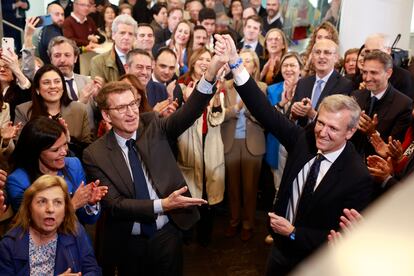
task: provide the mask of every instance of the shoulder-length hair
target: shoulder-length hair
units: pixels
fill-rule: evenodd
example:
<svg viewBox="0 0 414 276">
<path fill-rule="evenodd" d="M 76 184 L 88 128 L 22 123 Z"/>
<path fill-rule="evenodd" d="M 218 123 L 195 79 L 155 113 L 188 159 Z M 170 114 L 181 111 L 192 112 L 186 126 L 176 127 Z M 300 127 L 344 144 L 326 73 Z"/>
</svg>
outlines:
<svg viewBox="0 0 414 276">
<path fill-rule="evenodd" d="M 64 76 L 58 68 L 50 64 L 46 64 L 39 69 L 36 73 L 33 80 L 32 91 L 32 105 L 27 114 L 31 113 L 30 117 L 31 119 L 35 118 L 39 116 L 49 116 L 48 110 L 43 98 L 39 92 L 40 84 L 40 80 L 44 74 L 48 72 L 53 71 L 57 73 L 61 79 L 63 92 L 60 101 L 61 106 L 68 106 L 72 101 L 69 97 L 67 91 Z"/>
<path fill-rule="evenodd" d="M 207 48 L 203 47 L 192 52 L 191 56 L 189 57 L 188 66 L 188 71 L 181 77 L 189 77 L 191 78 L 195 71 L 194 68 L 195 70 L 194 66 L 196 62 L 200 57 L 202 55 L 207 52 L 208 53 L 212 56 L 212 54 Z"/>
<path fill-rule="evenodd" d="M 39 164 L 39 160 L 41 152 L 48 149 L 60 138 L 62 134 L 65 134 L 65 128 L 57 121 L 44 116 L 40 116 L 32 120 L 31 120 L 23 127 L 12 156 L 13 164 L 13 170 L 20 168 L 24 169 L 27 173 L 31 182 L 32 182 L 44 173 L 40 172 Z"/>
<path fill-rule="evenodd" d="M 257 56 L 256 52 L 251 49 L 242 49 L 240 52 L 240 54 L 245 53 L 251 54 L 250 55 L 255 65 L 255 71 L 253 72 L 253 76 L 252 76 L 255 81 L 260 81 L 260 63 L 258 55 Z"/>
<path fill-rule="evenodd" d="M 182 24 L 186 24 L 189 28 L 190 32 L 189 40 L 187 42 L 186 48 L 188 52 L 189 46 L 190 45 L 191 45 L 190 41 L 192 41 L 193 34 L 192 27 L 190 22 L 186 20 L 181 20 L 177 25 L 173 32 L 171 36 L 171 40 L 168 46 L 171 48 L 171 47 L 175 47 L 175 35 L 178 29 L 178 26 Z"/>
<path fill-rule="evenodd" d="M 148 100 L 146 94 L 146 88 L 144 87 L 136 76 L 132 74 L 126 74 L 122 76 L 121 76 L 119 80 L 120 81 L 129 82 L 136 89 L 138 93 L 141 97 L 141 100 L 139 108 L 139 112 L 142 113 L 152 111 L 152 107 L 149 105 Z"/>
<path fill-rule="evenodd" d="M 65 208 L 65 213 L 63 221 L 58 227 L 57 233 L 77 235 L 77 219 L 74 208 L 71 202 L 69 194 L 67 185 L 65 181 L 62 176 L 43 175 L 36 180 L 28 187 L 24 193 L 23 199 L 19 209 L 14 220 L 12 228 L 21 227 L 25 233 L 33 223 L 31 206 L 34 198 L 38 193 L 53 187 L 57 187 L 61 188 L 64 194 Z"/>
</svg>

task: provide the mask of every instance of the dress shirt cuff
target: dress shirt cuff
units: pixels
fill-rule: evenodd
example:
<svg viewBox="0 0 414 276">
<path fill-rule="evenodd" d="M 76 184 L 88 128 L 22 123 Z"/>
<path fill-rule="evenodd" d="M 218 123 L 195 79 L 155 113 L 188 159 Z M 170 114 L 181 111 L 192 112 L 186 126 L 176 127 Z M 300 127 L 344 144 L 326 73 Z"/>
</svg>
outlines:
<svg viewBox="0 0 414 276">
<path fill-rule="evenodd" d="M 26 90 L 30 88 L 31 86 L 31 82 L 26 78 L 25 77 L 25 81 L 24 83 L 20 83 L 20 82 L 17 78 L 16 82 L 21 89 Z"/>
<path fill-rule="evenodd" d="M 163 213 L 162 201 L 161 199 L 157 199 L 153 201 L 154 207 L 154 213 L 157 214 Z"/>
<path fill-rule="evenodd" d="M 87 214 L 88 215 L 97 215 L 99 213 L 100 209 L 100 203 L 98 202 L 94 205 L 92 205 L 86 204 L 84 207 Z"/>
<path fill-rule="evenodd" d="M 200 80 L 197 85 L 197 90 L 202 93 L 205 94 L 212 94 L 213 92 L 214 82 L 213 84 L 206 80 L 203 75 L 203 77 Z"/>
<path fill-rule="evenodd" d="M 234 75 L 234 81 L 237 86 L 239 86 L 243 85 L 249 80 L 250 76 L 250 75 L 244 67 L 243 69 L 240 73 L 236 74 L 232 74 Z"/>
<path fill-rule="evenodd" d="M 382 182 L 381 187 L 384 188 L 386 187 L 388 182 L 392 177 L 390 174 L 386 179 Z"/>
</svg>

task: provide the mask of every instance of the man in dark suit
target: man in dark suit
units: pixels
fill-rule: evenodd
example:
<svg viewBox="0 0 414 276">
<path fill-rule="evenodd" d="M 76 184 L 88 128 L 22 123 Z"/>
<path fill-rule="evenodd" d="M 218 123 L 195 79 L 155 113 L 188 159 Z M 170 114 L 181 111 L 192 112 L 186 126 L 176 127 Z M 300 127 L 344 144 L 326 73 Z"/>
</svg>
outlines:
<svg viewBox="0 0 414 276">
<path fill-rule="evenodd" d="M 254 8 L 256 12 L 261 18 L 265 18 L 267 16 L 266 9 L 262 7 L 261 2 L 261 0 L 251 0 L 249 1 L 250 7 Z"/>
<path fill-rule="evenodd" d="M 339 219 L 344 208 L 353 208 L 359 211 L 369 203 L 373 187 L 372 180 L 365 165 L 349 140 L 356 130 L 360 112 L 358 104 L 350 96 L 340 95 L 333 95 L 325 98 L 318 108 L 318 115 L 315 124 L 305 128 L 297 126 L 273 108 L 244 68 L 242 64 L 239 65 L 237 51 L 229 36 L 217 36 L 217 54 L 228 56 L 230 65 L 235 81 L 235 87 L 247 107 L 266 130 L 275 135 L 288 151 L 288 157 L 273 212 L 269 213 L 271 232 L 275 241 L 268 260 L 267 275 L 285 275 L 301 261 L 315 251 L 319 246 L 325 242 L 330 229 L 337 229 Z M 222 44 L 226 44 L 226 50 L 220 52 Z"/>
<path fill-rule="evenodd" d="M 409 71 L 405 69 L 395 65 L 393 65 L 392 75 L 389 80 L 393 87 L 402 93 L 406 95 L 412 99 L 414 99 L 414 80 L 412 76 Z M 366 54 L 374 50 L 379 50 L 384 52 L 390 55 L 391 53 L 391 43 L 390 37 L 383 34 L 372 34 L 366 38 L 365 43 L 365 52 Z"/>
<path fill-rule="evenodd" d="M 412 116 L 412 100 L 408 97 L 397 90 L 389 83 L 389 79 L 392 74 L 393 62 L 390 55 L 379 50 L 375 50 L 368 53 L 364 58 L 364 65 L 362 70 L 362 74 L 365 85 L 365 89 L 355 91 L 352 93 L 364 113 L 361 114 L 358 131 L 352 140 L 356 148 L 363 156 L 376 153 L 368 140 L 375 131 L 379 132 L 383 140 L 387 141 L 389 136 L 402 141 L 406 131 L 411 122 Z"/>
<path fill-rule="evenodd" d="M 267 0 L 266 5 L 267 16 L 263 17 L 263 30 L 262 34 L 265 36 L 268 31 L 273 28 L 278 28 L 282 30 L 283 30 L 283 24 L 280 9 L 280 4 L 279 0 Z"/>
<path fill-rule="evenodd" d="M 259 36 L 261 32 L 263 26 L 263 22 L 260 17 L 256 15 L 251 15 L 253 16 L 248 17 L 244 23 L 243 31 L 244 37 L 237 45 L 237 50 L 246 49 L 250 49 L 256 52 L 260 60 L 263 55 L 264 48 L 263 47 L 259 40 Z M 261 60 L 260 65 L 265 63 Z"/>
<path fill-rule="evenodd" d="M 140 97 L 131 85 L 121 82 L 112 82 L 103 87 L 96 99 L 104 120 L 112 124 L 112 130 L 94 143 L 84 151 L 85 170 L 89 179 L 100 179 L 101 183 L 109 187 L 108 195 L 102 203 L 104 208 L 103 229 L 99 232 L 102 237 L 102 255 L 100 261 L 105 275 L 114 275 L 115 266 L 119 275 L 182 275 L 182 244 L 180 230 L 186 230 L 193 226 L 200 217 L 195 205 L 205 204 L 204 199 L 192 199 L 170 147 L 171 143 L 199 118 L 212 97 L 212 88 L 218 69 L 224 64 L 218 57 L 214 57 L 208 70 L 184 106 L 168 118 L 160 118 L 157 113 L 150 112 L 139 114 Z"/>
<path fill-rule="evenodd" d="M 312 61 L 315 69 L 316 75 L 303 78 L 298 81 L 293 100 L 294 104 L 292 105 L 291 112 L 292 117 L 298 120 L 298 124 L 302 126 L 306 125 L 316 117 L 318 107 L 321 101 L 327 96 L 334 94 L 344 94 L 348 95 L 352 90 L 353 86 L 352 82 L 338 73 L 334 68 L 335 65 L 339 57 L 339 49 L 337 44 L 331 40 L 321 40 L 316 42 L 312 50 Z"/>
</svg>

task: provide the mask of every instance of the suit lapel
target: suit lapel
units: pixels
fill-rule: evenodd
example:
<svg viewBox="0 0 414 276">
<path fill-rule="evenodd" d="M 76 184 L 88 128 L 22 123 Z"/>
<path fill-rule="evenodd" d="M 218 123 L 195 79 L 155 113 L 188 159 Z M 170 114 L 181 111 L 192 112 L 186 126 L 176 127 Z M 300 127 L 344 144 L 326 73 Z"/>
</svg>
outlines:
<svg viewBox="0 0 414 276">
<path fill-rule="evenodd" d="M 106 145 L 110 153 L 111 158 L 109 158 L 112 163 L 112 166 L 115 170 L 127 189 L 131 196 L 131 198 L 135 198 L 135 194 L 134 187 L 132 179 L 131 174 L 128 168 L 129 164 L 127 164 L 124 157 L 121 149 L 118 145 L 114 132 L 112 130 L 108 133 L 107 138 Z"/>
<path fill-rule="evenodd" d="M 318 107 L 322 99 L 331 94 L 330 93 L 335 90 L 333 90 L 339 79 L 340 75 L 334 70 L 328 80 L 319 98 L 317 103 L 317 107 Z"/>
</svg>

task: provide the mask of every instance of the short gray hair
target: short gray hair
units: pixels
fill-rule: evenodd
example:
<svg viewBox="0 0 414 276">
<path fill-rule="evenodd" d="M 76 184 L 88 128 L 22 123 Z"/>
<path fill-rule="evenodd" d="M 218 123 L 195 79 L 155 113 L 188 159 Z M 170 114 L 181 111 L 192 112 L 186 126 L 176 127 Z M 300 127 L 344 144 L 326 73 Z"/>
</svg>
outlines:
<svg viewBox="0 0 414 276">
<path fill-rule="evenodd" d="M 319 113 L 323 109 L 327 111 L 332 113 L 337 112 L 342 110 L 346 110 L 350 111 L 351 115 L 351 119 L 348 125 L 348 130 L 352 129 L 356 127 L 359 121 L 361 111 L 360 107 L 354 98 L 346 95 L 339 94 L 336 94 L 325 97 L 319 106 L 318 111 Z"/>
<path fill-rule="evenodd" d="M 51 58 L 52 52 L 53 47 L 54 47 L 61 44 L 66 43 L 73 47 L 74 54 L 75 56 L 79 56 L 80 52 L 80 50 L 79 48 L 74 41 L 70 39 L 63 36 L 57 36 L 53 38 L 51 38 L 53 39 L 49 42 L 47 51 L 49 58 Z"/>
<path fill-rule="evenodd" d="M 117 16 L 114 20 L 112 24 L 112 34 L 115 34 L 118 30 L 118 28 L 119 24 L 123 24 L 131 26 L 133 26 L 134 32 L 134 36 L 136 36 L 138 30 L 137 23 L 131 16 L 126 14 L 122 14 L 122 15 Z"/>
</svg>

